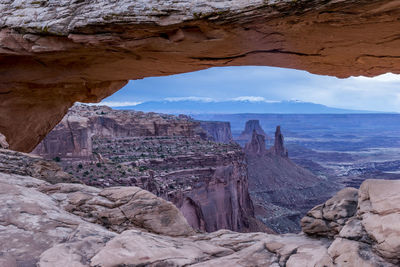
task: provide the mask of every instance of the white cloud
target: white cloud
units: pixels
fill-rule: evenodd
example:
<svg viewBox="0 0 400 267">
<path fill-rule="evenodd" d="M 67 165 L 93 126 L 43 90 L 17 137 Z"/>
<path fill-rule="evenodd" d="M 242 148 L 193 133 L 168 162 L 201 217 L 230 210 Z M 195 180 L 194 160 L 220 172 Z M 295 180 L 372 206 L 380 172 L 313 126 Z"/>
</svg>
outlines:
<svg viewBox="0 0 400 267">
<path fill-rule="evenodd" d="M 255 102 L 259 102 L 274 103 L 279 102 L 281 101 L 267 100 L 266 98 L 259 96 L 239 96 L 241 97 L 237 97 L 229 99 L 229 100 L 238 101 L 244 101 Z"/>
<path fill-rule="evenodd" d="M 373 77 L 358 76 L 356 77 L 350 77 L 349 80 L 353 79 L 357 81 L 363 81 L 372 82 L 370 81 L 377 82 L 400 82 L 400 75 L 395 74 L 391 73 L 388 73 Z"/>
<path fill-rule="evenodd" d="M 114 107 L 131 106 L 135 106 L 142 103 L 143 102 L 132 102 L 128 101 L 124 102 L 112 101 L 105 101 L 103 102 L 102 102 L 94 104 L 95 105 L 105 105 L 110 107 Z"/>
<path fill-rule="evenodd" d="M 190 96 L 188 97 L 169 97 L 164 99 L 164 100 L 172 102 L 181 101 L 193 101 L 210 102 L 216 102 L 216 100 L 212 98 L 204 97 L 200 97 Z"/>
</svg>

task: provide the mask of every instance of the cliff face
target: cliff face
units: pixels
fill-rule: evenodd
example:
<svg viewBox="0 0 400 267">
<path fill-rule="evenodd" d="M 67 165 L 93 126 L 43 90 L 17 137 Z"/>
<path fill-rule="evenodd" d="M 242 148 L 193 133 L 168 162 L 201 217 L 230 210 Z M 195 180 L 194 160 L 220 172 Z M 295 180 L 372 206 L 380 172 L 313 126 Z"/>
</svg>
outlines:
<svg viewBox="0 0 400 267">
<path fill-rule="evenodd" d="M 275 134 L 275 138 L 274 145 L 271 149 L 272 153 L 273 153 L 278 156 L 283 157 L 288 157 L 288 152 L 286 148 L 284 146 L 284 138 L 281 132 L 280 127 L 281 126 L 277 126 L 276 129 Z"/>
<path fill-rule="evenodd" d="M 116 111 L 106 107 L 78 105 L 73 108 L 62 121 L 34 151 L 48 158 L 58 160 L 64 170 L 89 185 L 100 187 L 119 186 L 138 186 L 174 203 L 183 213 L 193 228 L 209 232 L 221 229 L 229 229 L 237 231 L 263 231 L 268 230 L 255 220 L 253 207 L 248 191 L 248 179 L 245 159 L 240 147 L 234 144 L 215 143 L 207 140 L 209 135 L 201 128 L 199 123 L 185 116 L 174 116 L 161 114 L 125 111 Z"/>
<path fill-rule="evenodd" d="M 103 106 L 94 106 L 90 107 L 78 104 L 69 110 L 69 112 L 48 136 L 37 146 L 33 152 L 47 158 L 64 157 L 89 157 L 93 156 L 92 137 L 114 137 L 153 136 L 176 136 L 193 137 L 197 135 L 201 136 L 205 138 L 206 134 L 199 126 L 199 123 L 185 116 L 175 116 L 163 114 L 113 110 L 111 108 Z"/>
<path fill-rule="evenodd" d="M 234 140 L 233 139 L 231 131 L 230 123 L 228 122 L 208 121 L 200 121 L 200 127 L 206 132 L 208 136 L 212 137 L 212 141 L 218 142 L 221 143 L 229 143 Z"/>
<path fill-rule="evenodd" d="M 248 165 L 249 183 L 249 191 L 255 206 L 256 217 L 263 221 L 267 226 L 278 232 L 294 232 L 300 230 L 299 219 L 311 208 L 329 198 L 338 188 L 336 185 L 316 176 L 292 162 L 288 157 L 288 153 L 283 143 L 283 137 L 278 126 L 275 133 L 275 145 L 268 150 L 265 147 L 264 136 L 259 134 L 254 131 L 251 141 L 246 145 L 245 150 Z"/>
<path fill-rule="evenodd" d="M 235 139 L 235 141 L 239 143 L 240 145 L 245 146 L 245 144 L 251 141 L 253 134 L 254 130 L 258 135 L 260 135 L 264 136 L 264 139 L 268 137 L 267 136 L 263 129 L 262 129 L 260 125 L 259 120 L 248 120 L 245 125 L 245 128 L 240 135 L 240 136 Z"/>
<path fill-rule="evenodd" d="M 253 130 L 252 137 L 250 141 L 245 146 L 244 150 L 247 154 L 258 155 L 265 155 L 267 151 L 266 148 L 265 140 L 265 136 L 256 132 L 256 130 Z"/>
</svg>

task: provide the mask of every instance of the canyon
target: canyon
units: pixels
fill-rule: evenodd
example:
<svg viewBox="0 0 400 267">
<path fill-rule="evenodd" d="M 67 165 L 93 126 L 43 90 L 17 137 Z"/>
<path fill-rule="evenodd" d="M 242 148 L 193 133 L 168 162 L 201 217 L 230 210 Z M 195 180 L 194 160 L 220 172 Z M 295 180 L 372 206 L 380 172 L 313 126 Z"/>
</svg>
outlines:
<svg viewBox="0 0 400 267">
<path fill-rule="evenodd" d="M 254 204 L 256 217 L 263 222 L 269 227 L 278 233 L 297 232 L 301 231 L 299 221 L 313 206 L 324 202 L 328 199 L 342 187 L 333 181 L 326 180 L 295 164 L 288 156 L 288 152 L 284 145 L 284 139 L 279 126 L 276 127 L 274 143 L 271 147 L 267 148 L 265 141 L 266 134 L 260 125 L 258 120 L 246 121 L 245 131 L 238 137 L 240 141 L 245 136 L 252 132 L 252 136 L 250 142 L 245 145 L 244 149 L 248 165 L 249 185 L 249 191 Z"/>
<path fill-rule="evenodd" d="M 53 162 L 19 152 L 31 152 L 61 120 L 75 102 L 97 102 L 124 86 L 128 80 L 186 72 L 217 66 L 250 65 L 266 65 L 302 69 L 314 73 L 344 77 L 361 75 L 372 76 L 388 72 L 400 73 L 398 35 L 392 30 L 399 28 L 399 2 L 390 0 L 266 1 L 152 1 L 17 1 L 5 0 L 0 3 L 1 16 L 0 21 L 0 134 L 0 238 L 0 264 L 8 267 L 25 266 L 233 266 L 399 266 L 400 231 L 398 222 L 400 218 L 400 181 L 369 179 L 362 182 L 359 189 L 345 188 L 323 203 L 311 209 L 301 221 L 302 233 L 279 235 L 263 233 L 240 233 L 224 230 L 208 233 L 194 231 L 183 214 L 188 210 L 193 214 L 193 209 L 180 210 L 173 204 L 141 188 L 129 185 L 100 188 L 81 184 L 73 174 L 65 173 Z M 85 135 L 77 142 L 71 136 L 58 141 L 61 146 L 74 143 L 77 149 L 70 151 L 72 157 L 88 157 L 94 147 L 85 147 Z M 232 144 L 210 144 L 202 137 L 184 137 L 196 139 L 208 149 L 222 149 L 223 160 L 233 154 L 241 158 Z M 222 184 L 226 173 L 231 173 L 229 165 L 227 169 L 216 169 L 213 178 Z M 257 148 L 263 139 L 256 136 L 247 149 Z M 107 135 L 97 145 L 107 146 Z M 148 139 L 149 143 L 160 144 L 159 140 Z M 175 144 L 176 136 L 166 136 Z M 105 165 L 100 156 L 95 162 Z M 278 157 L 284 162 L 286 152 Z M 139 165 L 141 171 L 151 172 Z M 239 170 L 232 166 L 233 174 Z M 361 166 L 362 171 L 370 166 Z M 246 186 L 242 183 L 238 191 Z"/>
<path fill-rule="evenodd" d="M 29 166 L 38 161 L 39 157 L 0 148 L 0 157 L 6 166 L 0 171 L 0 238 L 9 242 L 0 242 L 0 265 L 9 267 L 24 266 L 114 266 L 118 265 L 157 266 L 163 265 L 172 266 L 230 266 L 234 265 L 251 266 L 285 266 L 289 267 L 304 266 L 397 266 L 400 261 L 398 252 L 400 248 L 399 240 L 400 232 L 398 221 L 400 218 L 399 201 L 400 181 L 370 180 L 364 181 L 359 189 L 345 188 L 324 203 L 310 210 L 301 222 L 304 233 L 279 235 L 263 233 L 239 233 L 226 230 L 221 230 L 211 233 L 196 233 L 189 225 L 181 213 L 173 204 L 137 187 L 130 186 L 106 188 L 102 189 L 76 183 L 62 183 L 50 184 L 53 174 L 48 172 L 34 178 L 30 174 L 30 166 L 23 172 L 19 163 L 22 159 Z M 4 160 L 13 155 L 14 160 Z"/>
<path fill-rule="evenodd" d="M 258 120 L 248 120 L 240 136 L 234 140 L 245 145 L 244 149 L 233 142 L 229 123 L 213 121 L 197 121 L 185 115 L 176 116 L 156 113 L 147 113 L 134 111 L 114 110 L 105 106 L 90 106 L 78 104 L 71 108 L 59 125 L 35 148 L 34 153 L 57 162 L 61 165 L 64 171 L 88 185 L 102 188 L 116 186 L 137 186 L 174 203 L 181 211 L 194 229 L 211 232 L 221 229 L 226 229 L 243 232 L 260 231 L 283 233 L 300 231 L 300 219 L 313 207 L 325 201 L 341 188 L 335 181 L 324 179 L 297 165 L 289 159 L 283 136 L 278 125 L 275 134 L 274 143 L 268 150 L 265 141 L 266 135 Z"/>
<path fill-rule="evenodd" d="M 241 232 L 256 231 L 273 232 L 254 217 L 254 208 L 248 192 L 248 179 L 245 155 L 239 146 L 231 142 L 230 125 L 222 122 L 198 122 L 185 115 L 176 116 L 163 114 L 116 110 L 103 106 L 90 106 L 78 104 L 73 106 L 64 118 L 35 149 L 33 153 L 58 162 L 69 175 L 77 178 L 85 184 L 102 188 L 117 186 L 137 186 L 173 203 L 179 208 L 191 226 L 195 229 L 210 232 L 222 229 L 228 229 Z M 216 139 L 221 142 L 210 141 Z"/>
</svg>

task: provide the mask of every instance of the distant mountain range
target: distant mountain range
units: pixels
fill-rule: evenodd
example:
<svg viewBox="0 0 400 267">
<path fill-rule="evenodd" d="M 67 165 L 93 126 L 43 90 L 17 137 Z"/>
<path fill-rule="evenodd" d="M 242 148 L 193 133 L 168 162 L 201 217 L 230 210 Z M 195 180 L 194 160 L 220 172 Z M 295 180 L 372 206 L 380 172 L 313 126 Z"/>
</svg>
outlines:
<svg viewBox="0 0 400 267">
<path fill-rule="evenodd" d="M 152 101 L 144 102 L 138 105 L 130 106 L 115 107 L 115 109 L 121 109 L 128 110 L 130 109 L 147 112 L 155 112 L 175 114 L 225 114 L 250 113 L 267 113 L 290 114 L 337 114 L 360 113 L 379 113 L 381 112 L 354 110 L 335 108 L 309 102 L 293 101 L 282 101 L 278 102 L 258 101 L 240 100 L 218 101 L 186 100 L 164 100 L 162 101 Z"/>
</svg>

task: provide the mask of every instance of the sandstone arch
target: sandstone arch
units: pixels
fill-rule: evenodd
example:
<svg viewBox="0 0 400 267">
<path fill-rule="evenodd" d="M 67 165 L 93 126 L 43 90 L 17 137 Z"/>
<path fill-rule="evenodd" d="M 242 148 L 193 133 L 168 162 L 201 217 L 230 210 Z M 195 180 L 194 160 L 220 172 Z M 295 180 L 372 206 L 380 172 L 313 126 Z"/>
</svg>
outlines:
<svg viewBox="0 0 400 267">
<path fill-rule="evenodd" d="M 30 151 L 56 124 L 75 101 L 97 102 L 124 86 L 127 80 L 192 71 L 215 66 L 250 65 L 264 65 L 302 69 L 313 73 L 343 77 L 354 75 L 373 76 L 387 72 L 400 73 L 400 20 L 400 2 L 388 0 L 287 0 L 277 1 L 271 0 L 171 1 L 141 0 L 137 1 L 122 0 L 74 1 L 63 0 L 57 1 L 18 1 L 6 0 L 1 2 L 0 35 L 0 131 L 6 136 L 12 150 Z"/>
</svg>

